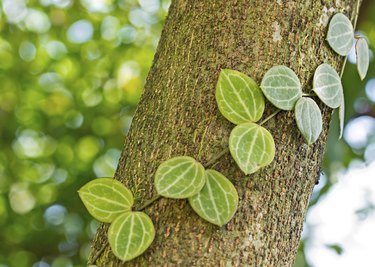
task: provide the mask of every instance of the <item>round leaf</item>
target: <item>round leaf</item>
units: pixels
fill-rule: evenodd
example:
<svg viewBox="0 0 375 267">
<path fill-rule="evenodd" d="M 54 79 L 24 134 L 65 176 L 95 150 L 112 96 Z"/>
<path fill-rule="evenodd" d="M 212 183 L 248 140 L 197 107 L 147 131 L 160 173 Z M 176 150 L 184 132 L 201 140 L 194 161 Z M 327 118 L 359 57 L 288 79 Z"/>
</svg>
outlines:
<svg viewBox="0 0 375 267">
<path fill-rule="evenodd" d="M 302 95 L 301 85 L 299 80 L 297 76 L 294 71 L 289 68 L 285 66 L 276 66 L 268 70 L 263 78 L 261 84 L 261 88 L 264 94 L 269 101 L 275 106 L 280 109 L 285 110 L 291 110 L 294 108 L 295 104 Z"/>
<path fill-rule="evenodd" d="M 297 103 L 295 109 L 295 116 L 297 125 L 300 131 L 309 145 L 315 142 L 318 138 L 322 130 L 322 119 L 321 112 L 317 104 L 311 98 L 307 98 L 303 97 Z"/>
<path fill-rule="evenodd" d="M 316 69 L 313 80 L 313 90 L 321 100 L 324 103 L 328 106 L 332 108 L 336 108 L 340 106 L 343 96 L 343 89 L 340 77 L 339 76 L 335 69 L 333 69 L 329 64 L 323 63 Z"/>
<path fill-rule="evenodd" d="M 205 181 L 204 172 L 204 167 L 194 159 L 190 157 L 185 156 L 181 156 L 170 159 L 162 163 L 157 170 L 155 176 L 155 184 L 158 194 L 168 198 L 173 198 L 178 199 L 187 198 L 196 194 L 201 190 L 204 185 Z"/>
<path fill-rule="evenodd" d="M 232 131 L 230 135 L 229 142 L 229 148 L 232 156 L 242 171 L 246 174 L 254 173 L 259 169 L 271 163 L 274 157 L 275 153 L 275 146 L 273 138 L 271 134 L 264 128 L 254 123 L 247 123 L 236 126 Z"/>
<path fill-rule="evenodd" d="M 78 192 L 80 197 L 88 211 L 94 218 L 102 222 L 111 222 L 122 213 L 130 211 L 134 203 L 133 196 L 130 190 L 126 188 L 123 184 L 118 181 L 111 178 L 100 178 L 89 182 L 82 187 Z"/>
<path fill-rule="evenodd" d="M 339 14 L 334 15 L 330 22 L 327 36 L 327 40 L 333 50 L 340 55 L 347 56 L 351 50 L 354 38 L 354 32 L 353 27 L 349 19 L 342 13 L 337 13 Z"/>
<path fill-rule="evenodd" d="M 189 198 L 189 203 L 196 213 L 205 220 L 216 225 L 221 226 L 228 223 L 236 212 L 238 205 L 238 195 L 236 190 L 232 183 L 224 176 L 220 173 L 214 170 L 206 170 L 206 183 L 202 190 L 196 195 Z"/>
<path fill-rule="evenodd" d="M 357 40 L 356 47 L 357 67 L 358 72 L 361 79 L 362 80 L 365 78 L 369 67 L 369 50 L 367 42 L 364 38 L 360 38 Z"/>
<path fill-rule="evenodd" d="M 155 231 L 154 226 L 149 216 L 142 212 L 127 212 L 116 218 L 109 228 L 108 233 L 108 240 L 111 247 L 113 253 L 120 259 L 124 261 L 128 261 L 142 254 L 151 244 L 154 239 L 155 235 Z"/>
<path fill-rule="evenodd" d="M 255 81 L 254 81 L 249 77 L 237 71 L 224 69 L 221 70 L 216 88 L 216 98 L 219 109 L 223 116 L 233 123 L 236 124 L 240 124 L 246 122 L 256 122 L 262 117 L 265 106 L 264 98 L 262 93 Z"/>
</svg>

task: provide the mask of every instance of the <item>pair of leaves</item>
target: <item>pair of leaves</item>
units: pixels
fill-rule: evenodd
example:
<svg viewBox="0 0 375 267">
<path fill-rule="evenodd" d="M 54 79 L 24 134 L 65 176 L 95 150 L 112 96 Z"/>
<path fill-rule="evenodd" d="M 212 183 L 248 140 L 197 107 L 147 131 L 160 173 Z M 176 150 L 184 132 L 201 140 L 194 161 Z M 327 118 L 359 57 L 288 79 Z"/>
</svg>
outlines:
<svg viewBox="0 0 375 267">
<path fill-rule="evenodd" d="M 264 98 L 262 92 L 254 80 L 242 73 L 233 70 L 223 69 L 220 74 L 216 88 L 216 98 L 219 109 L 223 116 L 233 123 L 238 125 L 232 130 L 229 141 L 229 148 L 232 156 L 242 171 L 246 174 L 254 173 L 260 168 L 271 163 L 274 157 L 275 151 L 275 147 L 273 139 L 270 133 L 264 128 L 255 124 L 262 116 L 264 112 L 265 104 Z"/>
<path fill-rule="evenodd" d="M 262 81 L 261 87 L 268 100 L 277 107 L 283 110 L 291 110 L 295 109 L 295 116 L 298 128 L 309 145 L 315 142 L 318 138 L 322 129 L 322 121 L 321 112 L 315 101 L 310 98 L 302 97 L 302 91 L 299 79 L 292 69 L 284 66 L 274 66 L 265 75 Z M 336 76 L 326 70 L 328 65 L 326 64 L 319 67 L 315 74 L 314 82 L 317 95 L 324 101 L 330 103 L 333 93 L 337 87 L 336 82 L 333 85 L 331 80 L 336 81 Z M 340 78 L 338 83 L 341 85 Z M 329 71 L 333 70 L 331 67 Z"/>
<path fill-rule="evenodd" d="M 337 13 L 339 14 L 334 15 L 330 22 L 327 36 L 327 40 L 333 50 L 337 53 L 342 56 L 346 56 L 350 53 L 354 40 L 354 30 L 352 25 L 349 19 L 342 13 Z M 369 65 L 369 52 L 368 45 L 366 39 L 359 37 L 356 44 L 357 70 L 362 81 L 364 79 L 367 73 Z"/>
<path fill-rule="evenodd" d="M 205 170 L 203 166 L 193 158 L 184 156 L 175 157 L 164 162 L 160 165 L 155 174 L 155 186 L 159 195 L 170 198 L 179 199 L 188 198 L 190 204 L 199 216 L 211 223 L 221 226 L 229 222 L 237 209 L 238 203 L 238 197 L 236 189 L 228 179 L 220 173 L 214 170 Z"/>
<path fill-rule="evenodd" d="M 344 14 L 339 13 L 334 15 L 330 22 L 328 31 L 327 36 L 327 40 L 333 50 L 340 55 L 345 56 L 349 54 L 353 44 L 354 40 L 354 30 L 352 25 L 350 21 Z M 362 81 L 365 78 L 369 67 L 369 50 L 367 42 L 364 38 L 360 37 L 356 43 L 355 49 L 357 61 L 357 71 Z M 339 138 L 343 137 L 342 136 L 344 125 L 344 112 L 345 114 L 344 98 L 343 98 L 339 107 L 340 134 Z"/>
<path fill-rule="evenodd" d="M 122 183 L 111 178 L 98 178 L 86 184 L 78 191 L 80 197 L 90 214 L 96 219 L 102 222 L 111 223 L 108 234 L 108 240 L 114 254 L 123 261 L 128 261 L 142 254 L 151 244 L 154 238 L 155 234 L 154 226 L 149 216 L 142 212 L 132 212 L 131 210 L 134 203 L 134 199 L 130 190 L 125 187 Z"/>
<path fill-rule="evenodd" d="M 313 79 L 313 90 L 322 102 L 331 108 L 335 108 L 340 107 L 340 116 L 343 116 L 343 104 L 344 100 L 343 89 L 340 77 L 336 71 L 329 64 L 323 63 L 315 71 Z M 322 129 L 322 120 L 321 111 L 315 101 L 309 98 L 302 98 L 298 100 L 295 109 L 295 115 L 297 126 L 308 144 L 314 143 L 318 138 Z M 340 128 L 343 127 L 343 118 L 340 122 Z M 340 132 L 340 138 L 341 136 L 341 131 Z"/>
</svg>

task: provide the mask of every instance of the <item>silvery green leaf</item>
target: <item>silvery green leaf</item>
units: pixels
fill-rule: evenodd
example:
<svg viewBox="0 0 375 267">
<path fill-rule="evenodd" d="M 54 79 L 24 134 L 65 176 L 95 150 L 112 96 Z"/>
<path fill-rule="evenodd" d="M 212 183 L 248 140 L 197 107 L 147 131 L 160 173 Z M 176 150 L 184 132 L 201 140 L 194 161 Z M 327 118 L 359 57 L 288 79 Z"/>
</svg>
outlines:
<svg viewBox="0 0 375 267">
<path fill-rule="evenodd" d="M 94 218 L 102 222 L 111 222 L 121 214 L 125 212 L 130 211 L 134 201 L 133 196 L 130 190 L 126 188 L 123 184 L 118 181 L 111 178 L 98 178 L 100 179 L 95 179 L 84 185 L 78 192 L 80 197 L 88 211 Z"/>
<path fill-rule="evenodd" d="M 142 212 L 126 212 L 115 219 L 113 223 L 110 226 L 108 232 L 108 240 L 113 253 L 115 254 L 115 256 L 124 261 L 128 261 L 142 254 L 151 244 L 154 239 L 155 235 L 154 225 L 148 215 Z"/>
<path fill-rule="evenodd" d="M 229 149 L 233 158 L 242 171 L 246 174 L 254 173 L 259 169 L 271 163 L 275 154 L 275 144 L 272 135 L 264 128 L 254 123 L 246 123 L 236 126 L 231 132 L 229 140 Z"/>
<path fill-rule="evenodd" d="M 289 68 L 285 66 L 275 66 L 268 70 L 265 74 L 261 83 L 261 88 L 264 94 L 269 101 L 275 106 L 280 109 L 285 110 L 292 110 L 298 100 L 298 99 L 302 97 L 302 93 L 300 81 L 294 71 Z"/>
<path fill-rule="evenodd" d="M 236 124 L 240 124 L 246 122 L 256 122 L 262 117 L 264 110 L 265 104 L 263 95 L 256 82 L 244 74 L 234 70 L 223 69 L 221 70 L 216 88 L 216 98 L 219 109 L 223 116 L 233 123 Z"/>
<path fill-rule="evenodd" d="M 357 64 L 357 68 L 359 75 L 362 81 L 365 78 L 369 67 L 369 50 L 367 42 L 365 38 L 359 38 L 356 43 L 356 50 Z"/>
<path fill-rule="evenodd" d="M 206 183 L 202 190 L 197 194 L 189 198 L 190 205 L 199 216 L 209 222 L 219 226 L 227 224 L 235 214 L 238 206 L 238 195 L 236 190 L 232 183 L 222 174 L 214 170 L 206 170 Z"/>
<path fill-rule="evenodd" d="M 296 103 L 295 112 L 295 117 L 297 125 L 300 131 L 309 145 L 315 142 L 318 138 L 322 130 L 322 119 L 321 112 L 318 106 L 315 101 L 310 98 L 303 97 Z"/>
<path fill-rule="evenodd" d="M 155 186 L 157 191 L 159 195 L 169 198 L 173 198 L 178 199 L 187 198 L 196 194 L 201 190 L 205 183 L 204 168 L 201 164 L 194 159 L 190 157 L 184 156 L 175 157 L 164 162 L 160 165 L 155 174 Z"/>
<path fill-rule="evenodd" d="M 340 106 L 343 96 L 343 89 L 340 77 L 339 76 L 335 69 L 333 69 L 329 64 L 323 63 L 316 69 L 313 80 L 313 90 L 321 100 L 324 103 L 328 106 L 332 108 L 336 108 Z"/>
<path fill-rule="evenodd" d="M 353 27 L 349 19 L 342 13 L 337 13 L 339 14 L 334 15 L 330 22 L 327 36 L 327 40 L 333 50 L 337 53 L 342 56 L 347 56 L 352 48 L 354 37 L 354 32 Z"/>
</svg>

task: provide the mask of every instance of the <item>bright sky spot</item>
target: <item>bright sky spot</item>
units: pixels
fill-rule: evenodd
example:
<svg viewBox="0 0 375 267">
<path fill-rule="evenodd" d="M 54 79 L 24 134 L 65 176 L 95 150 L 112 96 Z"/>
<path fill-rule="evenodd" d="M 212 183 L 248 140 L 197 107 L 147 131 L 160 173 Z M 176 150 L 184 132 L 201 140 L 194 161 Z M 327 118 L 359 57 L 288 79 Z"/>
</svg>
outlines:
<svg viewBox="0 0 375 267">
<path fill-rule="evenodd" d="M 88 42 L 92 37 L 94 29 L 90 21 L 84 20 L 80 20 L 76 22 L 72 24 L 68 30 L 67 35 L 70 42 L 75 43 L 79 43 L 77 44 Z"/>
<path fill-rule="evenodd" d="M 369 80 L 366 84 L 365 88 L 367 97 L 373 102 L 375 102 L 375 78 L 373 78 Z"/>
<path fill-rule="evenodd" d="M 344 137 L 350 146 L 356 149 L 360 149 L 366 146 L 368 141 L 369 136 L 375 131 L 375 119 L 371 117 L 367 116 L 362 116 L 349 121 L 347 124 L 344 131 Z"/>
<path fill-rule="evenodd" d="M 334 266 L 347 267 L 357 266 L 366 267 L 372 267 L 375 261 L 373 246 L 373 240 L 375 240 L 375 162 L 373 162 L 369 165 L 360 167 L 352 167 L 345 174 L 339 175 L 338 181 L 322 199 L 314 206 L 309 211 L 307 217 L 307 227 L 309 234 L 309 239 L 306 245 L 307 259 L 310 264 L 315 267 L 330 267 Z M 330 245 L 337 245 L 344 249 L 341 256 L 334 250 L 328 247 Z"/>
</svg>

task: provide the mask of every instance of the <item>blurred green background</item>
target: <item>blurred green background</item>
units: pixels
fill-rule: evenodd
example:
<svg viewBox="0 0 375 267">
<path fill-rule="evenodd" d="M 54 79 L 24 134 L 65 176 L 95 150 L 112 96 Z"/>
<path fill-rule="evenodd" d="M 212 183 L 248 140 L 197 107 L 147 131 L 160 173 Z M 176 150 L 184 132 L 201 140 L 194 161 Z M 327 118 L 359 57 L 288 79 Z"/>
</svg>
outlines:
<svg viewBox="0 0 375 267">
<path fill-rule="evenodd" d="M 0 15 L 0 238 L 0 267 L 47 266 L 85 266 L 89 251 L 98 223 L 89 216 L 78 197 L 77 191 L 82 185 L 96 177 L 113 176 L 122 149 L 124 137 L 128 130 L 148 72 L 150 67 L 170 2 L 165 0 L 2 0 Z M 336 174 L 344 171 L 354 162 L 362 162 L 365 168 L 374 158 L 375 130 L 375 68 L 372 60 L 368 78 L 363 82 L 359 81 L 354 64 L 355 58 L 351 55 L 343 78 L 346 97 L 346 120 L 351 129 L 346 129 L 344 139 L 337 142 L 338 130 L 337 121 L 333 121 L 321 181 L 314 193 L 311 205 L 315 205 L 337 182 Z M 359 30 L 367 36 L 371 45 L 375 43 L 375 1 L 366 0 L 362 9 L 358 26 Z M 306 243 L 310 237 L 308 233 L 303 236 L 296 266 L 308 266 Z M 339 243 L 327 247 L 338 254 L 343 253 Z"/>
</svg>

